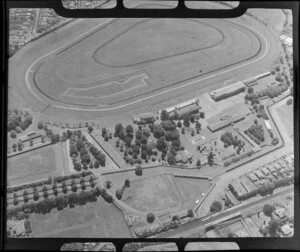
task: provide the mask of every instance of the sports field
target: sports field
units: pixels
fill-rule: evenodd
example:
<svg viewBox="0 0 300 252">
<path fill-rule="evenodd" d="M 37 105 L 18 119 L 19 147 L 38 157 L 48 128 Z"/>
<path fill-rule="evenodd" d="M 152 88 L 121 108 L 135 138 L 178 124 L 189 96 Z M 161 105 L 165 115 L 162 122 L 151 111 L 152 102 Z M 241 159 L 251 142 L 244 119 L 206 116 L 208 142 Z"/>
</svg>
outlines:
<svg viewBox="0 0 300 252">
<path fill-rule="evenodd" d="M 213 80 L 231 72 L 244 71 L 250 66 L 259 69 L 260 64 L 267 66 L 277 55 L 278 46 L 271 31 L 253 19 L 245 17 L 232 19 L 134 19 L 130 18 L 116 19 L 96 19 L 84 20 L 73 25 L 68 23 L 67 28 L 58 29 L 55 34 L 49 34 L 29 44 L 11 58 L 10 63 L 10 81 L 15 87 L 15 91 L 24 93 L 24 98 L 30 107 L 36 111 L 65 120 L 72 118 L 80 118 L 87 120 L 119 115 L 166 100 L 175 99 L 182 91 L 192 93 L 199 90 L 215 89 L 223 85 L 222 81 L 213 82 Z"/>
<path fill-rule="evenodd" d="M 33 182 L 33 181 L 46 179 L 50 176 L 60 176 L 65 174 L 66 161 L 64 153 L 58 146 L 47 146 L 39 149 L 33 150 L 7 159 L 7 182 L 9 186 L 14 185 Z"/>
<path fill-rule="evenodd" d="M 282 119 L 282 123 L 283 123 L 289 135 L 289 136 L 293 136 L 294 132 L 294 128 L 293 111 L 293 106 L 289 106 L 285 104 L 278 108 L 277 107 L 277 111 L 279 115 Z"/>
<path fill-rule="evenodd" d="M 129 188 L 125 190 L 122 199 L 125 203 L 137 210 L 146 212 L 153 211 L 158 211 L 167 209 L 175 207 L 180 204 L 181 196 L 180 198 L 180 193 L 177 188 L 173 185 L 174 183 L 172 175 L 161 175 L 134 181 L 131 183 Z"/>
</svg>

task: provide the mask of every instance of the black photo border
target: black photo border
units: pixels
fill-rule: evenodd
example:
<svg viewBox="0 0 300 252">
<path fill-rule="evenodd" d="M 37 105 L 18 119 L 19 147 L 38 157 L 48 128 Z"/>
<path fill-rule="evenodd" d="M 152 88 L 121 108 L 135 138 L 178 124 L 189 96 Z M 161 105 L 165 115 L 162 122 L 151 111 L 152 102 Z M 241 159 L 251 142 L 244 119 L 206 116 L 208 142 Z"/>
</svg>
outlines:
<svg viewBox="0 0 300 252">
<path fill-rule="evenodd" d="M 177 244 L 179 251 L 183 251 L 188 242 L 236 242 L 241 249 L 282 250 L 300 250 L 300 234 L 299 230 L 300 224 L 299 217 L 300 213 L 299 200 L 299 30 L 299 1 L 240 1 L 239 6 L 233 9 L 225 10 L 205 10 L 189 9 L 185 7 L 184 0 L 178 0 L 178 6 L 173 9 L 126 9 L 123 4 L 122 0 L 117 0 L 116 8 L 108 9 L 70 10 L 63 7 L 61 0 L 2 0 L 1 3 L 3 44 L 2 49 L 2 70 L 1 103 L 2 115 L 1 128 L 2 132 L 1 137 L 1 210 L 1 234 L 1 249 L 6 250 L 60 250 L 61 246 L 66 243 L 77 242 L 113 242 L 118 251 L 122 251 L 123 246 L 127 243 L 134 242 L 174 242 Z M 294 237 L 290 238 L 182 238 L 178 239 L 172 238 L 146 238 L 142 239 L 136 238 L 121 238 L 117 239 L 113 238 L 6 238 L 6 179 L 7 135 L 7 109 L 8 77 L 8 32 L 9 8 L 52 8 L 61 16 L 76 18 L 77 17 L 97 17 L 101 18 L 110 17 L 123 17 L 181 18 L 231 18 L 240 16 L 250 8 L 283 9 L 290 9 L 293 14 L 293 45 L 294 91 L 294 142 L 295 174 L 294 198 L 295 214 L 294 220 L 295 226 L 294 233 Z"/>
</svg>

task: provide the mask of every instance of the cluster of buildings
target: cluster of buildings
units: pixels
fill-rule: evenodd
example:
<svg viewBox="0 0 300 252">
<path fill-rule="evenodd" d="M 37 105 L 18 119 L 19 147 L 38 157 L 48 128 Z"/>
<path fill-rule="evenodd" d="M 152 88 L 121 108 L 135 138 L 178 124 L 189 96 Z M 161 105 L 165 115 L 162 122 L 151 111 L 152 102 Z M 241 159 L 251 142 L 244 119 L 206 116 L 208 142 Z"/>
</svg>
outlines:
<svg viewBox="0 0 300 252">
<path fill-rule="evenodd" d="M 36 17 L 36 9 L 29 9 L 31 8 L 25 9 L 17 8 L 13 8 L 9 10 L 9 44 L 12 49 L 16 51 L 19 48 L 25 45 L 29 39 L 33 30 L 35 17 Z"/>
<path fill-rule="evenodd" d="M 243 92 L 246 90 L 246 87 L 250 87 L 254 86 L 258 84 L 260 80 L 265 79 L 271 76 L 271 72 L 266 72 L 261 74 L 242 81 L 239 81 L 230 85 L 225 86 L 210 93 L 209 94 L 214 101 L 219 101 L 225 99 Z M 267 81 L 272 82 L 274 81 L 267 80 Z M 272 84 L 274 83 L 270 83 L 270 85 Z"/>
<path fill-rule="evenodd" d="M 62 2 L 64 7 L 66 8 L 73 9 L 85 9 L 94 8 L 104 2 L 104 0 L 63 0 Z"/>
<path fill-rule="evenodd" d="M 261 167 L 244 175 L 243 175 L 236 179 L 232 181 L 230 190 L 234 192 L 235 196 L 239 199 L 244 199 L 249 198 L 248 196 L 257 191 L 263 186 L 272 183 L 276 183 L 279 179 L 286 178 L 294 178 L 294 158 L 293 154 L 288 154 Z"/>
<path fill-rule="evenodd" d="M 56 12 L 52 9 L 46 8 L 42 8 L 41 10 L 40 8 L 39 19 L 39 20 L 36 32 L 39 33 L 41 33 L 48 30 L 53 28 L 60 23 L 67 20 L 67 19 L 56 14 Z"/>
</svg>

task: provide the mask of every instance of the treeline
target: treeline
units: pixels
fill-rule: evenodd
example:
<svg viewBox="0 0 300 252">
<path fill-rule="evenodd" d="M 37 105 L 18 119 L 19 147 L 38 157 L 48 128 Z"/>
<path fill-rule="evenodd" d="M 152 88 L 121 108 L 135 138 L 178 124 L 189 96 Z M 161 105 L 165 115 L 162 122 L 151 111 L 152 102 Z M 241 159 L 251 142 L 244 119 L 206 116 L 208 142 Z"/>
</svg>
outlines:
<svg viewBox="0 0 300 252">
<path fill-rule="evenodd" d="M 59 183 L 60 183 L 67 180 L 72 179 L 84 177 L 91 175 L 93 173 L 90 171 L 84 171 L 81 173 L 68 175 L 66 176 L 50 177 L 46 180 L 41 181 L 27 184 L 9 188 L 7 188 L 7 193 L 11 193 L 16 192 L 20 190 L 37 187 L 38 186 L 49 185 L 56 182 Z"/>
<path fill-rule="evenodd" d="M 254 151 L 252 150 L 246 153 L 244 153 L 238 156 L 236 156 L 230 159 L 225 161 L 223 165 L 225 167 L 226 167 L 234 163 L 236 163 L 245 158 L 248 157 L 252 156 L 254 153 Z"/>
<path fill-rule="evenodd" d="M 89 202 L 93 202 L 97 201 L 97 197 L 101 195 L 107 202 L 112 203 L 113 201 L 113 197 L 107 193 L 106 189 L 101 189 L 98 187 L 89 191 L 82 191 L 79 193 L 71 193 L 67 195 L 60 195 L 54 198 L 47 198 L 43 200 L 36 202 L 26 203 L 21 206 L 7 209 L 7 218 L 18 217 L 19 212 L 23 212 L 26 214 L 34 213 L 41 214 L 45 214 L 50 213 L 52 209 L 57 208 L 59 211 L 64 209 L 69 206 L 71 208 L 72 208 L 78 205 L 84 205 Z"/>
</svg>

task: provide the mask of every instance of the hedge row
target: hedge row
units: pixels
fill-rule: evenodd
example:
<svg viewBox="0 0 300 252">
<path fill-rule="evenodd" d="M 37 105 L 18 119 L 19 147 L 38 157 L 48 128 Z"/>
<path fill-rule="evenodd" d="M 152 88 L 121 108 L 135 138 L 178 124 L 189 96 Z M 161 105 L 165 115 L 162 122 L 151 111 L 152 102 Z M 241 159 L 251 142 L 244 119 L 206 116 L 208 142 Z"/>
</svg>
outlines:
<svg viewBox="0 0 300 252">
<path fill-rule="evenodd" d="M 252 156 L 254 153 L 254 151 L 252 150 L 246 153 L 244 153 L 239 156 L 234 157 L 229 160 L 225 161 L 223 165 L 225 167 L 226 167 L 232 164 L 232 163 L 236 163 L 245 158 L 248 157 Z"/>
</svg>

